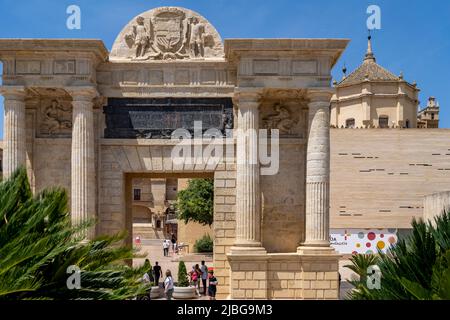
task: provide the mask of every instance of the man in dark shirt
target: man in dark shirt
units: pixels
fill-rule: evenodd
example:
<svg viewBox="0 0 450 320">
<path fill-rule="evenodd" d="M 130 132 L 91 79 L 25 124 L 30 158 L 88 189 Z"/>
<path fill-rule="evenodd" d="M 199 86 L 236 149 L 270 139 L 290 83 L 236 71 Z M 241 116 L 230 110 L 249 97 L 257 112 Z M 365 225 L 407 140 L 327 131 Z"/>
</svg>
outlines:
<svg viewBox="0 0 450 320">
<path fill-rule="evenodd" d="M 162 276 L 162 272 L 161 268 L 158 263 L 159 262 L 155 262 L 155 267 L 154 265 L 153 270 L 155 281 L 155 285 L 158 286 L 159 286 L 159 280 Z"/>
</svg>

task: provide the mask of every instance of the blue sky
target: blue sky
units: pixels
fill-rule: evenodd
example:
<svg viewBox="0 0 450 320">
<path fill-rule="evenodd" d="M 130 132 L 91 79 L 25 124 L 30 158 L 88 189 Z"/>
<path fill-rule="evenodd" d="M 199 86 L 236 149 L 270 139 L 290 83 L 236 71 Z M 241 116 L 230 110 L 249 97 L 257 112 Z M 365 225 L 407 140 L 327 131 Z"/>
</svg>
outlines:
<svg viewBox="0 0 450 320">
<path fill-rule="evenodd" d="M 421 1 L 391 0 L 380 1 L 346 0 L 204 0 L 155 1 L 150 0 L 0 0 L 0 38 L 93 38 L 103 40 L 107 48 L 110 49 L 118 33 L 133 17 L 144 11 L 160 6 L 182 6 L 198 12 L 209 20 L 217 29 L 223 38 L 350 38 L 349 46 L 333 70 L 333 76 L 339 80 L 342 75 L 341 70 L 344 62 L 350 72 L 361 63 L 367 45 L 366 8 L 373 3 L 381 8 L 381 30 L 373 31 L 373 44 L 377 62 L 397 75 L 403 72 L 406 80 L 412 82 L 416 80 L 421 91 L 420 96 L 421 106 L 425 105 L 428 96 L 435 96 L 441 105 L 441 127 L 450 129 L 450 18 L 450 1 L 434 0 Z M 82 18 L 81 30 L 70 30 L 66 28 L 66 8 L 73 3 L 81 8 Z M 3 117 L 0 117 L 0 138 L 3 134 Z M 3 115 L 3 101 L 0 97 L 0 108 Z"/>
</svg>

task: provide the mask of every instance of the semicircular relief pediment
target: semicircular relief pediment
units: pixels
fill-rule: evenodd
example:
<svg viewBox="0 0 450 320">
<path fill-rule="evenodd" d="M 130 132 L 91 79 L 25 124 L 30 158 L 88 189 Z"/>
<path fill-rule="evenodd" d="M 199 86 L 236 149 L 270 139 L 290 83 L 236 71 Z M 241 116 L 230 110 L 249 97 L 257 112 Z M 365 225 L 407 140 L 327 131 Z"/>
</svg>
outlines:
<svg viewBox="0 0 450 320">
<path fill-rule="evenodd" d="M 148 60 L 181 60 L 196 59 L 200 60 L 207 59 L 220 59 L 224 57 L 224 52 L 222 40 L 216 29 L 202 16 L 190 10 L 178 7 L 160 7 L 143 13 L 132 19 L 119 34 L 114 43 L 110 56 L 110 60 L 150 61 Z"/>
</svg>

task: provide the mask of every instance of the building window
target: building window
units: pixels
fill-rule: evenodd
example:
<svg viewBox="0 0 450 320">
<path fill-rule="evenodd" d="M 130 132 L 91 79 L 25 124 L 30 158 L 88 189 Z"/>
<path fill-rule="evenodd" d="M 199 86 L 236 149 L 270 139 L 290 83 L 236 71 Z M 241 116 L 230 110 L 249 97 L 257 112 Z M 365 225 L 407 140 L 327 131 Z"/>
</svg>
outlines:
<svg viewBox="0 0 450 320">
<path fill-rule="evenodd" d="M 434 120 L 435 118 L 435 114 L 433 113 L 431 113 L 431 120 Z"/>
<path fill-rule="evenodd" d="M 162 221 L 158 220 L 156 222 L 156 228 L 159 229 L 161 228 L 161 222 Z"/>
<path fill-rule="evenodd" d="M 379 119 L 379 127 L 382 128 L 389 128 L 389 117 L 387 116 L 380 116 Z"/>
<path fill-rule="evenodd" d="M 134 189 L 134 201 L 140 201 L 141 199 L 141 189 Z"/>
<path fill-rule="evenodd" d="M 346 128 L 355 128 L 355 119 L 353 118 L 349 119 L 347 119 L 346 122 Z"/>
</svg>

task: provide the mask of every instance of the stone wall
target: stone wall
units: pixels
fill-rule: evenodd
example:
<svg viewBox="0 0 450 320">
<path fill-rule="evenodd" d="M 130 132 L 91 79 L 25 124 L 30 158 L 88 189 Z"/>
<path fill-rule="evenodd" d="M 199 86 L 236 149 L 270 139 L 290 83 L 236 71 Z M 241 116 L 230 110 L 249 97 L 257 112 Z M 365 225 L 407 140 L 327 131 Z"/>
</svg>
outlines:
<svg viewBox="0 0 450 320">
<path fill-rule="evenodd" d="M 449 190 L 450 181 L 450 129 L 331 129 L 331 228 L 410 228 L 410 224 L 413 217 L 420 218 L 423 214 L 423 197 L 428 194 Z"/>
<path fill-rule="evenodd" d="M 177 235 L 178 233 L 178 242 L 188 245 L 189 249 L 188 249 L 190 253 L 194 252 L 194 246 L 197 240 L 201 239 L 205 234 L 209 235 L 213 240 L 214 236 L 213 226 L 205 225 L 200 224 L 192 221 L 186 224 L 183 220 L 178 220 Z"/>
<path fill-rule="evenodd" d="M 280 143 L 280 166 L 279 171 L 276 175 L 268 176 L 261 176 L 261 191 L 263 196 L 262 215 L 262 239 L 263 245 L 268 252 L 295 252 L 304 235 L 305 185 L 304 187 L 305 167 L 305 146 L 302 139 L 284 139 Z"/>
<path fill-rule="evenodd" d="M 32 166 L 33 172 L 32 176 L 35 182 L 35 191 L 39 192 L 46 188 L 57 187 L 55 186 L 63 187 L 68 193 L 70 196 L 71 182 L 71 175 L 66 173 L 71 166 L 71 139 L 35 139 L 33 149 Z"/>
<path fill-rule="evenodd" d="M 220 284 L 217 296 L 220 300 L 228 297 L 231 291 L 230 267 L 227 255 L 235 241 L 236 215 L 236 168 L 235 164 L 223 164 L 218 167 L 219 170 L 215 172 L 214 179 L 214 257 L 213 255 L 214 262 L 215 274 Z"/>
<path fill-rule="evenodd" d="M 429 220 L 434 221 L 434 218 L 439 215 L 446 211 L 450 210 L 450 191 L 441 192 L 432 194 L 425 196 L 423 201 L 424 209 L 423 216 L 424 220 Z"/>
</svg>

